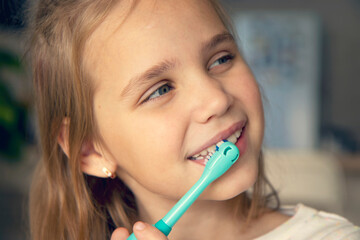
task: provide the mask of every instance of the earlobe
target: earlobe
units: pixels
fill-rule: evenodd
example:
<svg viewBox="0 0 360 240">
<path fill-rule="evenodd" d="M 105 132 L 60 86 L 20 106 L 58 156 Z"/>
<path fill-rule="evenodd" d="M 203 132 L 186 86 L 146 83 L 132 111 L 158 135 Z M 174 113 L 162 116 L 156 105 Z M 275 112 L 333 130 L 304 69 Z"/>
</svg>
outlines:
<svg viewBox="0 0 360 240">
<path fill-rule="evenodd" d="M 86 174 L 98 177 L 105 178 L 109 177 L 114 179 L 116 168 L 116 164 L 110 161 L 106 160 L 100 150 L 96 150 L 92 141 L 84 141 L 82 145 L 80 152 L 80 158 L 81 170 Z M 59 134 L 57 139 L 58 143 L 66 155 L 69 157 L 69 136 L 70 118 L 64 118 Z M 106 169 L 106 171 L 103 170 Z"/>
<path fill-rule="evenodd" d="M 81 170 L 86 174 L 98 177 L 105 178 L 115 178 L 116 164 L 106 159 L 101 151 L 102 150 L 98 150 L 94 147 L 94 143 L 91 141 L 87 141 L 82 144 L 81 153 Z"/>
</svg>

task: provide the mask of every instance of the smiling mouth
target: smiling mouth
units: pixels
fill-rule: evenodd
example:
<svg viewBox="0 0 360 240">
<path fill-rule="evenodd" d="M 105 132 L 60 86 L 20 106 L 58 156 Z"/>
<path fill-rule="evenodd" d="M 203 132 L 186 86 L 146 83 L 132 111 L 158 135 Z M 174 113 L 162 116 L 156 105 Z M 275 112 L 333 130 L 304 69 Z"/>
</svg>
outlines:
<svg viewBox="0 0 360 240">
<path fill-rule="evenodd" d="M 217 147 L 219 147 L 223 142 L 222 140 L 217 143 L 211 146 L 192 156 L 188 158 L 189 160 L 196 161 L 205 165 L 209 160 L 211 156 L 215 153 Z M 241 137 L 244 127 L 241 129 L 236 131 L 231 135 L 228 138 L 224 139 L 234 144 L 235 144 L 240 137 Z"/>
</svg>

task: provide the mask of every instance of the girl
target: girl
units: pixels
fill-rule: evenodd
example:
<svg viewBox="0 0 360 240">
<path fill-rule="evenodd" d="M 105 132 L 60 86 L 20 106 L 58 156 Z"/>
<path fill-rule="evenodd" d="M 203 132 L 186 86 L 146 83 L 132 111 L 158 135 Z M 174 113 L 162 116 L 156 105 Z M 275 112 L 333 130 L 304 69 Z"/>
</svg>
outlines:
<svg viewBox="0 0 360 240">
<path fill-rule="evenodd" d="M 126 239 L 133 230 L 138 239 L 168 239 L 151 225 L 160 219 L 199 178 L 204 168 L 204 159 L 213 148 L 216 143 L 224 139 L 234 142 L 241 152 L 240 158 L 228 172 L 210 185 L 176 225 L 170 235 L 169 239 L 310 239 L 312 235 L 285 235 L 284 224 L 292 223 L 290 217 L 277 210 L 276 192 L 265 197 L 265 186 L 267 182 L 264 176 L 261 150 L 264 128 L 264 119 L 260 93 L 254 77 L 239 52 L 228 19 L 217 2 L 210 0 L 171 0 L 107 1 L 85 0 L 43 0 L 38 4 L 34 20 L 34 32 L 32 40 L 32 62 L 43 157 L 35 175 L 30 203 L 31 231 L 33 239 Z M 355 228 L 348 222 L 334 218 L 328 222 L 339 224 L 345 235 L 354 234 Z M 293 227 L 300 226 L 303 232 L 310 231 L 311 222 L 305 226 L 298 222 Z M 275 200 L 275 206 L 271 209 L 268 204 L 272 196 Z M 245 192 L 253 186 L 251 199 Z M 326 223 L 319 217 L 321 225 Z"/>
</svg>

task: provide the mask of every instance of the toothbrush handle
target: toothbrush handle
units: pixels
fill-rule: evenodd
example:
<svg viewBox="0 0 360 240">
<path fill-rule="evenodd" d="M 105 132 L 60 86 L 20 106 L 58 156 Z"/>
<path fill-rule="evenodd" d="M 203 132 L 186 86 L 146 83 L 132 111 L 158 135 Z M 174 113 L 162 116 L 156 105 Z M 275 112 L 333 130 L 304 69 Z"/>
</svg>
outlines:
<svg viewBox="0 0 360 240">
<path fill-rule="evenodd" d="M 154 226 L 158 229 L 166 236 L 168 236 L 170 232 L 172 229 L 172 228 L 168 226 L 161 220 L 159 221 L 154 225 L 152 226 Z M 127 239 L 128 240 L 137 240 L 137 239 L 133 232 Z"/>
<path fill-rule="evenodd" d="M 158 221 L 154 226 L 158 229 L 166 236 L 168 236 L 170 232 L 172 229 L 173 228 L 169 226 L 162 220 L 164 219 L 162 219 Z"/>
<path fill-rule="evenodd" d="M 183 197 L 177 202 L 174 206 L 162 219 L 157 222 L 154 226 L 162 232 L 166 236 L 168 236 L 174 225 L 186 211 L 198 197 L 211 182 L 211 181 L 208 177 L 203 175 Z M 133 232 L 126 240 L 137 240 Z"/>
<path fill-rule="evenodd" d="M 210 183 L 223 174 L 236 162 L 239 156 L 239 151 L 235 145 L 231 143 L 226 141 L 220 147 L 214 154 L 211 158 L 211 161 L 208 162 L 201 177 L 193 186 L 175 205 L 163 218 L 155 224 L 155 227 L 159 229 L 164 235 L 168 236 L 174 225 L 180 218 L 199 196 Z M 135 234 L 131 234 L 128 240 L 136 240 Z"/>
<path fill-rule="evenodd" d="M 169 226 L 171 229 L 180 218 L 187 210 L 199 196 L 210 183 L 211 182 L 207 175 L 203 175 L 192 187 L 174 206 L 159 222 L 162 221 L 168 226 Z"/>
</svg>

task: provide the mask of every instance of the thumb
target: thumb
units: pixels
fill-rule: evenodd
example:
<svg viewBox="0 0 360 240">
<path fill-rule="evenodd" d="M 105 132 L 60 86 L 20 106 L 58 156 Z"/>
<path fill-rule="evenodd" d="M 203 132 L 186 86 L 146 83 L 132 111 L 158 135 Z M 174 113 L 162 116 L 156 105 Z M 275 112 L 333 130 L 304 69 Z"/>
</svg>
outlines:
<svg viewBox="0 0 360 240">
<path fill-rule="evenodd" d="M 126 240 L 129 235 L 129 233 L 127 229 L 125 228 L 120 227 L 115 230 L 114 231 L 111 236 L 111 240 Z"/>
<path fill-rule="evenodd" d="M 134 224 L 133 230 L 135 235 L 138 240 L 168 240 L 168 238 L 159 230 L 155 227 L 146 223 L 142 222 L 138 222 Z"/>
</svg>

